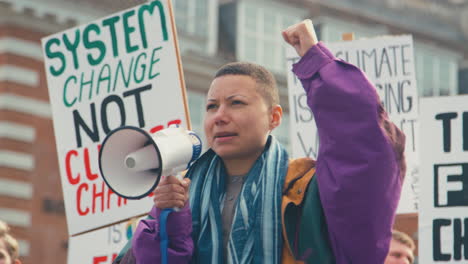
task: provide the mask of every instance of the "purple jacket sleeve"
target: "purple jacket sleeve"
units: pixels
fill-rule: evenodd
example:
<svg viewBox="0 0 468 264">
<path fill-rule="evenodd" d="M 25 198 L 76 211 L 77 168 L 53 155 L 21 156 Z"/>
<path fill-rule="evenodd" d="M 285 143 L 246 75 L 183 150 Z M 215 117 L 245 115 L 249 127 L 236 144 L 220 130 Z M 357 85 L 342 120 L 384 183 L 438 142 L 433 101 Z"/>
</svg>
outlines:
<svg viewBox="0 0 468 264">
<path fill-rule="evenodd" d="M 330 240 L 335 256 L 337 264 L 374 264 L 383 263 L 388 250 L 393 222 L 400 195 L 404 166 L 403 150 L 404 146 L 404 135 L 389 120 L 381 105 L 375 88 L 358 68 L 346 62 L 335 58 L 329 50 L 321 42 L 310 49 L 292 69 L 301 81 L 306 92 L 309 106 L 313 111 L 319 134 L 319 149 L 316 171 L 320 195 L 328 227 Z"/>
<path fill-rule="evenodd" d="M 168 255 L 168 263 L 182 264 L 189 263 L 193 252 L 193 244 L 191 236 L 192 228 L 192 221 L 190 209 L 187 202 L 187 205 L 178 212 L 172 212 L 167 219 L 167 233 L 169 238 Z M 142 219 L 138 225 L 132 240 L 132 246 L 133 254 L 138 264 L 150 264 L 161 263 L 160 239 L 159 232 L 159 217 L 161 212 L 158 208 L 153 207 L 149 214 L 155 219 Z"/>
</svg>

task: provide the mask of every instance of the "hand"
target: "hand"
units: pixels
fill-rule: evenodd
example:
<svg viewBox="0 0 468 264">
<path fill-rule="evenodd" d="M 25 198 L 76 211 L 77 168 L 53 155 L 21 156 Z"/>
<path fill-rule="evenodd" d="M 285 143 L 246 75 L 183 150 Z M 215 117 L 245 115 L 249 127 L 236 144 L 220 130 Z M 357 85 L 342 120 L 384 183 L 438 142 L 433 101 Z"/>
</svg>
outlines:
<svg viewBox="0 0 468 264">
<path fill-rule="evenodd" d="M 173 208 L 183 208 L 188 200 L 189 194 L 190 179 L 186 178 L 180 180 L 174 176 L 163 177 L 159 183 L 157 187 L 154 191 L 154 195 L 153 200 L 156 207 L 160 209 Z"/>
<path fill-rule="evenodd" d="M 282 31 L 282 35 L 285 41 L 289 44 L 295 48 L 298 55 L 302 57 L 311 47 L 318 43 L 317 37 L 311 20 L 307 18 L 306 20 L 291 26 L 286 29 Z"/>
</svg>

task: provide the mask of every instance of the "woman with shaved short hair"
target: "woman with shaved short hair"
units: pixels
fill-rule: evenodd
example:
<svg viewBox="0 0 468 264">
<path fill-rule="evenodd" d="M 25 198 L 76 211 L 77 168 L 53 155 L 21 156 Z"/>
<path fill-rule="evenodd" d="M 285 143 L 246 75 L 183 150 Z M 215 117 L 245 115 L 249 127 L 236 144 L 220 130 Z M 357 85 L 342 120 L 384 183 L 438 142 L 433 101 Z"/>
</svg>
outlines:
<svg viewBox="0 0 468 264">
<path fill-rule="evenodd" d="M 405 167 L 403 154 L 404 136 L 389 120 L 373 86 L 358 68 L 335 57 L 317 38 L 311 20 L 305 20 L 286 29 L 282 33 L 285 41 L 295 48 L 301 58 L 291 69 L 303 85 L 318 128 L 320 148 L 316 162 L 309 158 L 290 160 L 286 151 L 270 132 L 280 125 L 283 113 L 273 75 L 261 66 L 249 63 L 234 63 L 223 66 L 215 75 L 207 95 L 204 127 L 209 150 L 192 165 L 183 180 L 172 177 L 164 178 L 154 191 L 154 206 L 150 213 L 151 219 L 142 220 L 137 227 L 131 246 L 120 263 L 198 263 L 265 263 L 376 264 L 384 262 L 391 237 L 391 229 L 400 194 Z M 169 213 L 166 228 L 159 229 L 167 222 L 159 222 L 162 209 L 180 207 L 180 212 Z"/>
</svg>

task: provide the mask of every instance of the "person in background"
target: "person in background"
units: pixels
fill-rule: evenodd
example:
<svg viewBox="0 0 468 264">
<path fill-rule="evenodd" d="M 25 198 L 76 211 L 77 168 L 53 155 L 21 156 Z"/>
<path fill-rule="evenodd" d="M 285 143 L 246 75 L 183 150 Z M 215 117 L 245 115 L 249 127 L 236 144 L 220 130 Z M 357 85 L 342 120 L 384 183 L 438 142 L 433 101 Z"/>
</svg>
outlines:
<svg viewBox="0 0 468 264">
<path fill-rule="evenodd" d="M 3 221 L 0 220 L 0 264 L 21 264 L 21 261 L 19 259 L 19 248 L 17 240 L 12 236 L 9 233 L 9 228 L 7 224 Z"/>
<path fill-rule="evenodd" d="M 209 149 L 189 169 L 183 181 L 171 176 L 163 179 L 154 191 L 154 206 L 150 213 L 151 218 L 140 221 L 130 246 L 121 263 L 176 263 L 208 264 L 231 263 L 236 264 L 265 263 L 376 264 L 385 261 L 391 238 L 391 231 L 405 173 L 404 148 L 404 135 L 389 119 L 381 104 L 375 88 L 358 68 L 337 58 L 317 39 L 312 21 L 305 20 L 282 31 L 284 40 L 293 47 L 301 58 L 291 69 L 302 83 L 307 96 L 307 103 L 313 112 L 318 129 L 320 146 L 317 161 L 307 158 L 290 160 L 286 151 L 270 132 L 281 124 L 282 110 L 274 77 L 262 66 L 250 63 L 233 63 L 222 66 L 215 75 L 207 95 L 204 129 Z M 182 209 L 167 216 L 163 210 L 174 206 Z"/>
<path fill-rule="evenodd" d="M 385 260 L 384 264 L 414 264 L 414 258 L 415 244 L 412 238 L 406 234 L 402 232 L 397 230 L 392 230 L 392 238 L 390 244 L 389 252 Z"/>
</svg>

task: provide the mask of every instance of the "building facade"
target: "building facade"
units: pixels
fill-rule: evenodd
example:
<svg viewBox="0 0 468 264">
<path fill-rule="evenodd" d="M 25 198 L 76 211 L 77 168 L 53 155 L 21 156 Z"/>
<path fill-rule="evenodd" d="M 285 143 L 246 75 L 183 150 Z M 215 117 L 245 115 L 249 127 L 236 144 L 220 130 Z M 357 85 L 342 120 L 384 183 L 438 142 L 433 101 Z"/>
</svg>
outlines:
<svg viewBox="0 0 468 264">
<path fill-rule="evenodd" d="M 281 99 L 285 114 L 282 124 L 274 133 L 284 145 L 289 146 L 289 123 L 284 46 L 280 33 L 282 29 L 305 18 L 312 18 L 321 40 L 331 42 L 340 40 L 342 33 L 353 32 L 356 38 L 393 34 L 412 34 L 415 45 L 415 56 L 418 87 L 421 96 L 442 96 L 468 93 L 468 18 L 468 1 L 403 0 L 361 0 L 345 1 L 331 0 L 295 1 L 267 0 L 252 1 L 248 0 L 173 0 L 179 41 L 193 129 L 203 136 L 203 117 L 206 92 L 216 69 L 227 62 L 238 60 L 260 63 L 270 69 L 277 77 Z M 66 263 L 68 237 L 48 93 L 44 70 L 42 50 L 40 41 L 43 37 L 147 1 L 110 0 L 0 0 L 0 218 L 11 225 L 13 234 L 20 240 L 21 257 L 24 263 Z M 396 227 L 417 238 L 417 214 L 398 216 Z"/>
</svg>

